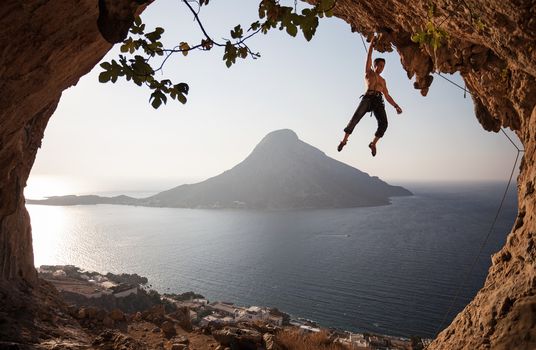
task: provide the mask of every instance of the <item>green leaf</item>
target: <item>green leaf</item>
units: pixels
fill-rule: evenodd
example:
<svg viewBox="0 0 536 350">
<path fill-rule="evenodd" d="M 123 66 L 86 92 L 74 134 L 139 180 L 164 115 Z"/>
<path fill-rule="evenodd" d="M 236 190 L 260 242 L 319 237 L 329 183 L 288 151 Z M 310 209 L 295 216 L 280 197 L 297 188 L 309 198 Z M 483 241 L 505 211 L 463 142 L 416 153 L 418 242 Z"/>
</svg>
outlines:
<svg viewBox="0 0 536 350">
<path fill-rule="evenodd" d="M 179 45 L 179 49 L 182 50 L 182 54 L 185 56 L 187 56 L 190 49 L 190 48 L 189 44 L 185 42 L 181 42 Z"/>
<path fill-rule="evenodd" d="M 174 86 L 182 93 L 187 95 L 189 91 L 189 85 L 185 83 L 180 83 Z"/>
<path fill-rule="evenodd" d="M 204 49 L 208 51 L 209 50 L 213 47 L 213 43 L 212 40 L 208 39 L 202 39 L 201 44 Z"/>
<path fill-rule="evenodd" d="M 435 8 L 434 4 L 430 3 L 428 9 L 428 16 L 430 19 L 435 16 Z"/>
<path fill-rule="evenodd" d="M 161 37 L 161 32 L 160 32 L 156 30 L 155 31 L 145 34 L 145 37 L 153 43 L 158 41 Z"/>
<path fill-rule="evenodd" d="M 158 109 L 160 106 L 162 102 L 160 99 L 156 98 L 154 98 L 151 103 L 151 105 L 152 105 L 154 109 Z"/>
<path fill-rule="evenodd" d="M 181 93 L 180 92 L 177 96 L 177 98 L 179 101 L 180 102 L 183 104 L 185 104 L 187 102 L 187 98 Z"/>
<path fill-rule="evenodd" d="M 145 24 L 141 24 L 137 25 L 135 24 L 131 27 L 130 32 L 133 34 L 139 35 L 143 35 L 144 34 Z"/>
<path fill-rule="evenodd" d="M 243 31 L 240 25 L 237 25 L 230 33 L 232 38 L 235 39 L 241 38 L 243 35 Z"/>
<path fill-rule="evenodd" d="M 238 51 L 239 56 L 243 59 L 245 59 L 247 57 L 248 53 L 247 48 L 245 47 L 241 47 Z"/>
<path fill-rule="evenodd" d="M 250 29 L 254 31 L 260 28 L 260 22 L 258 21 L 254 22 L 253 22 L 250 27 Z"/>
<path fill-rule="evenodd" d="M 286 29 L 287 33 L 293 37 L 295 37 L 297 34 L 297 27 L 294 25 L 290 25 L 286 27 Z"/>
<path fill-rule="evenodd" d="M 150 101 L 152 100 L 151 105 L 154 107 L 152 108 L 158 109 L 162 103 L 162 102 L 166 103 L 167 102 L 167 98 L 166 97 L 162 92 L 161 90 L 157 89 L 151 94 Z"/>
<path fill-rule="evenodd" d="M 412 35 L 411 38 L 412 41 L 421 45 L 423 45 L 425 42 L 426 37 L 426 33 L 422 32 L 419 32 Z"/>
<path fill-rule="evenodd" d="M 98 78 L 100 83 L 105 83 L 109 81 L 110 79 L 110 75 L 108 71 L 105 71 L 100 73 Z"/>
<path fill-rule="evenodd" d="M 129 52 L 131 53 L 135 51 L 134 49 L 134 45 L 133 41 L 131 37 L 130 37 L 124 41 L 120 48 L 120 51 L 124 53 Z"/>
<path fill-rule="evenodd" d="M 237 48 L 229 41 L 226 42 L 225 50 L 223 58 L 226 62 L 226 66 L 229 68 L 232 64 L 236 62 L 237 52 Z"/>
</svg>

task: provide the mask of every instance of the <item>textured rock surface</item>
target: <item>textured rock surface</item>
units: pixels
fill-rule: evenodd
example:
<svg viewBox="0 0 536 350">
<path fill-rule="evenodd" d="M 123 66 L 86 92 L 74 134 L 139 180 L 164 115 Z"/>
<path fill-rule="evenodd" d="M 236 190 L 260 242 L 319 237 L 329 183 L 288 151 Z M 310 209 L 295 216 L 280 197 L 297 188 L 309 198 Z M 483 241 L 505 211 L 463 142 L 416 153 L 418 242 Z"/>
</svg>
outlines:
<svg viewBox="0 0 536 350">
<path fill-rule="evenodd" d="M 0 349 L 86 349 L 90 338 L 82 331 L 76 321 L 71 317 L 71 313 L 52 284 L 39 279 L 33 286 L 24 283 L 20 283 L 16 286 L 6 280 L 0 280 Z M 10 347 L 6 343 L 16 344 Z M 87 312 L 84 312 L 84 317 L 87 317 Z"/>
<path fill-rule="evenodd" d="M 36 282 L 36 273 L 34 268 L 30 222 L 24 203 L 23 191 L 48 121 L 56 107 L 63 90 L 75 84 L 79 78 L 91 70 L 112 46 L 102 37 L 97 27 L 97 20 L 99 16 L 98 1 L 92 0 L 31 1 L 27 2 L 10 0 L 2 2 L 0 12 L 0 117 L 0 279 Z M 110 7 L 108 16 L 128 16 L 127 7 L 134 11 L 137 4 L 135 0 L 123 0 Z"/>
<path fill-rule="evenodd" d="M 428 45 L 422 49 L 410 39 L 412 34 L 422 30 L 430 19 L 428 12 L 430 1 L 407 1 L 401 0 L 371 1 L 339 0 L 335 9 L 336 16 L 343 18 L 356 30 L 367 36 L 376 32 L 382 35 L 377 49 L 390 52 L 393 44 L 400 55 L 402 65 L 411 79 L 415 75 L 415 85 L 424 96 L 433 85 L 431 73 L 435 71 L 447 73 L 460 72 L 473 98 L 476 116 L 485 130 L 498 131 L 502 127 L 508 127 L 515 131 L 523 144 L 525 151 L 518 180 L 519 213 L 517 220 L 504 248 L 493 256 L 493 263 L 484 286 L 475 298 L 436 339 L 428 349 L 536 349 L 536 214 L 536 194 L 534 189 L 536 178 L 535 160 L 536 142 L 536 40 L 536 4 L 532 1 L 499 0 L 481 1 L 433 1 L 436 10 L 431 20 L 449 34 L 449 39 L 435 51 Z M 479 21 L 485 26 L 479 30 Z"/>
<path fill-rule="evenodd" d="M 431 1 L 437 6 L 432 20 L 450 34 L 449 41 L 436 50 L 429 47 L 421 48 L 410 40 L 411 35 L 423 29 L 428 21 L 428 1 L 383 0 L 377 1 L 339 0 L 335 9 L 336 15 L 346 20 L 353 29 L 365 34 L 382 33 L 379 50 L 391 50 L 393 43 L 401 56 L 401 62 L 410 78 L 415 77 L 415 85 L 425 96 L 432 83 L 432 70 L 461 73 L 474 100 L 476 116 L 485 130 L 498 131 L 501 126 L 513 128 L 522 142 L 525 152 L 518 181 L 519 215 L 505 247 L 495 255 L 485 285 L 475 298 L 430 347 L 434 349 L 528 349 L 536 347 L 536 246 L 534 242 L 536 232 L 535 183 L 536 121 L 535 100 L 536 53 L 535 49 L 536 19 L 534 2 L 517 0 L 462 1 L 444 0 Z M 15 0 L 5 0 L 0 8 L 0 190 L 0 281 L 14 284 L 37 283 L 33 262 L 30 223 L 24 204 L 23 190 L 49 118 L 56 107 L 62 91 L 73 84 L 93 67 L 111 46 L 100 34 L 97 27 L 98 0 L 47 0 L 23 2 Z M 136 7 L 136 0 L 104 1 L 112 6 L 103 22 L 110 41 L 116 39 L 110 23 L 110 14 L 129 15 L 127 9 Z M 117 18 L 117 24 L 123 23 L 125 18 Z M 478 23 L 486 25 L 480 31 Z"/>
</svg>

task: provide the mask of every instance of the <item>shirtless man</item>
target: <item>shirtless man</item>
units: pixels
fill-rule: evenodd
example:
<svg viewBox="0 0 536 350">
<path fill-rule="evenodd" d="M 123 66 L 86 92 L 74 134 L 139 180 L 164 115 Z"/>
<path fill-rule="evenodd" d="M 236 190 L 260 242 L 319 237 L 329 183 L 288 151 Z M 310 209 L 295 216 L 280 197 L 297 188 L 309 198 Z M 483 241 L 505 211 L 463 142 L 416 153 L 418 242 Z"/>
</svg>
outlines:
<svg viewBox="0 0 536 350">
<path fill-rule="evenodd" d="M 350 135 L 353 131 L 356 125 L 367 112 L 373 111 L 378 123 L 378 127 L 373 140 L 369 145 L 373 157 L 376 155 L 376 145 L 378 141 L 384 134 L 387 128 L 388 124 L 382 93 L 385 98 L 396 110 L 398 114 L 402 113 L 402 110 L 389 94 L 387 89 L 385 80 L 380 75 L 384 68 L 386 61 L 382 58 L 376 58 L 374 61 L 374 66 L 372 69 L 372 53 L 376 40 L 374 36 L 369 47 L 365 70 L 365 79 L 367 90 L 363 96 L 362 94 L 362 99 L 353 116 L 347 126 L 344 130 L 345 134 L 337 149 L 340 152 L 346 144 Z"/>
</svg>

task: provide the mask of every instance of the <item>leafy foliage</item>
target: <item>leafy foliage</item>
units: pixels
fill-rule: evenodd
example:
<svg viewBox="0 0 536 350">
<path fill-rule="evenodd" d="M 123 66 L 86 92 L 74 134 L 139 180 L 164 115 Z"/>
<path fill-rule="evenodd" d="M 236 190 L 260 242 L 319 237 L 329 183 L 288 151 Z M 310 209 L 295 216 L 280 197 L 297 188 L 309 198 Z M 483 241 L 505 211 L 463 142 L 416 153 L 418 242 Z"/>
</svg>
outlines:
<svg viewBox="0 0 536 350">
<path fill-rule="evenodd" d="M 131 36 L 124 41 L 120 48 L 121 52 L 133 56 L 130 58 L 121 54 L 116 62 L 115 59 L 110 62 L 104 62 L 100 65 L 104 70 L 99 75 L 99 81 L 102 83 L 110 82 L 115 83 L 119 77 L 123 77 L 128 81 L 132 81 L 139 86 L 146 85 L 149 89 L 153 90 L 150 96 L 150 103 L 155 109 L 161 106 L 162 103 L 166 104 L 168 96 L 179 101 L 184 104 L 189 90 L 188 85 L 184 83 L 174 84 L 169 79 L 159 80 L 155 78 L 155 74 L 156 70 L 150 65 L 149 60 L 156 56 L 164 56 L 163 44 L 160 40 L 165 29 L 158 27 L 151 32 L 145 34 L 145 25 L 138 16 L 130 30 L 130 34 L 139 36 L 135 39 Z M 144 55 L 131 55 L 140 50 L 143 50 Z M 181 42 L 181 46 L 185 49 L 187 44 Z"/>
<path fill-rule="evenodd" d="M 472 17 L 472 22 L 474 26 L 477 31 L 482 32 L 486 27 L 486 26 L 479 17 Z"/>
<path fill-rule="evenodd" d="M 425 29 L 416 33 L 411 36 L 411 40 L 416 43 L 417 43 L 421 46 L 428 45 L 432 47 L 434 51 L 438 49 L 442 44 L 444 40 L 448 39 L 449 35 L 446 31 L 440 28 L 435 26 L 431 19 L 427 24 Z"/>
<path fill-rule="evenodd" d="M 447 32 L 438 26 L 435 25 L 433 19 L 436 15 L 436 8 L 434 4 L 430 3 L 428 7 L 428 21 L 426 27 L 422 30 L 416 33 L 411 36 L 411 40 L 421 46 L 428 45 L 435 51 L 442 45 L 443 41 L 449 38 L 449 36 Z"/>
<path fill-rule="evenodd" d="M 482 33 L 486 28 L 486 24 L 482 22 L 482 20 L 480 16 L 476 14 L 475 8 L 471 6 L 464 0 L 460 0 L 453 12 L 448 15 L 442 20 L 438 26 L 435 25 L 433 20 L 436 15 L 436 9 L 434 4 L 430 3 L 428 7 L 428 20 L 426 28 L 412 35 L 411 40 L 421 46 L 428 45 L 432 47 L 434 51 L 441 46 L 444 41 L 449 39 L 449 35 L 444 29 L 440 28 L 454 13 L 455 15 L 462 4 L 469 11 L 469 20 L 475 30 Z"/>
<path fill-rule="evenodd" d="M 165 48 L 161 40 L 165 30 L 159 26 L 150 32 L 146 32 L 146 27 L 140 17 L 136 18 L 130 30 L 130 36 L 125 39 L 120 48 L 121 53 L 117 60 L 113 59 L 109 62 L 103 62 L 100 66 L 104 69 L 99 75 L 99 82 L 104 83 L 110 82 L 115 83 L 121 76 L 139 86 L 145 85 L 152 91 L 149 100 L 152 106 L 156 109 L 167 103 L 168 97 L 184 104 L 190 87 L 185 83 L 175 84 L 168 79 L 158 80 L 154 74 L 161 70 L 170 56 L 179 52 L 186 56 L 190 50 L 198 50 L 209 51 L 215 46 L 223 48 L 223 59 L 228 69 L 239 59 L 250 57 L 255 60 L 261 56 L 258 52 L 253 52 L 246 43 L 248 39 L 260 32 L 266 34 L 273 29 L 285 30 L 290 36 L 295 37 L 300 30 L 307 42 L 313 38 L 319 23 L 319 18 L 332 16 L 336 0 L 319 0 L 317 4 L 309 8 L 304 8 L 299 14 L 294 7 L 280 5 L 280 0 L 260 0 L 258 13 L 259 19 L 251 23 L 246 31 L 240 24 L 230 30 L 230 38 L 221 43 L 212 39 L 205 30 L 198 16 L 202 6 L 207 6 L 210 0 L 197 0 L 199 8 L 196 12 L 187 0 L 182 0 L 194 16 L 204 35 L 199 44 L 191 45 L 184 41 L 172 49 Z M 161 56 L 161 63 L 158 68 L 150 61 L 157 56 Z"/>
</svg>

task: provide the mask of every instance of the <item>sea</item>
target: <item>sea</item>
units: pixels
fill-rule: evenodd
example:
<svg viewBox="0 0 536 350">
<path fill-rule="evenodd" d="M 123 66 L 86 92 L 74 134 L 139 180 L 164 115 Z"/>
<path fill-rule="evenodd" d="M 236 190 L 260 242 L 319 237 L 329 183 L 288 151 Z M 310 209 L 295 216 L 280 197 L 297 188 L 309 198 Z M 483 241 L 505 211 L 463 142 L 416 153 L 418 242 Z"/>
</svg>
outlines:
<svg viewBox="0 0 536 350">
<path fill-rule="evenodd" d="M 339 209 L 275 211 L 180 209 L 110 205 L 62 206 L 27 205 L 32 224 L 35 265 L 70 264 L 102 273 L 135 273 L 147 277 L 151 288 L 163 293 L 198 292 L 211 301 L 221 300 L 245 306 L 252 305 L 276 307 L 292 316 L 316 321 L 319 325 L 357 332 L 370 332 L 405 337 L 414 335 L 431 338 L 454 318 L 482 287 L 494 253 L 503 245 L 517 215 L 516 185 L 512 184 L 493 228 L 491 228 L 507 183 L 472 183 L 438 184 L 405 184 L 414 196 L 393 198 L 388 206 Z"/>
</svg>

